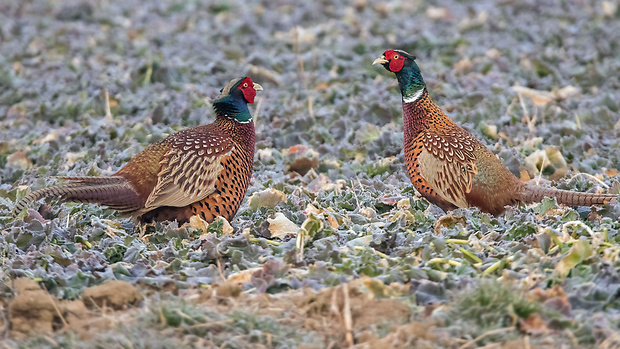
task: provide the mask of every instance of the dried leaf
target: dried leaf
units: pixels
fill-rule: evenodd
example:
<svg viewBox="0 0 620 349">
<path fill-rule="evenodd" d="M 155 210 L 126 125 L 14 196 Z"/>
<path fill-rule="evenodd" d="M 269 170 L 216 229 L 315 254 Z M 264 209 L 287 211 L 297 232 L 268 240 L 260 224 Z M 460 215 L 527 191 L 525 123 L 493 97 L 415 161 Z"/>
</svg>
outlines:
<svg viewBox="0 0 620 349">
<path fill-rule="evenodd" d="M 43 144 L 52 141 L 57 140 L 59 137 L 59 132 L 58 130 L 54 130 L 50 132 L 46 135 L 46 136 L 36 140 L 32 143 L 39 144 Z"/>
<path fill-rule="evenodd" d="M 428 7 L 426 11 L 426 16 L 431 19 L 450 19 L 451 15 L 450 11 L 446 8 L 442 7 Z"/>
<path fill-rule="evenodd" d="M 189 223 L 185 223 L 190 227 L 194 229 L 198 229 L 201 230 L 206 233 L 209 224 L 204 220 L 200 217 L 196 215 L 190 216 Z"/>
<path fill-rule="evenodd" d="M 388 296 L 389 292 L 388 291 L 388 286 L 383 283 L 382 281 L 375 279 L 368 278 L 364 278 L 363 282 L 364 282 L 365 287 L 369 289 L 373 294 L 376 297 L 384 297 Z"/>
<path fill-rule="evenodd" d="M 496 59 L 502 56 L 502 54 L 499 50 L 495 48 L 490 48 L 492 49 L 487 50 L 486 54 L 485 52 L 486 57 L 493 59 Z"/>
<path fill-rule="evenodd" d="M 470 59 L 466 58 L 461 60 L 454 64 L 454 70 L 460 73 L 466 73 L 470 72 L 473 66 L 473 62 Z"/>
<path fill-rule="evenodd" d="M 330 214 L 327 215 L 327 220 L 330 225 L 333 229 L 337 229 L 340 225 L 337 218 Z"/>
<path fill-rule="evenodd" d="M 267 80 L 271 82 L 276 86 L 280 86 L 280 82 L 281 78 L 280 74 L 276 73 L 275 71 L 269 70 L 264 67 L 260 66 L 250 65 L 249 71 L 249 75 L 255 78 L 259 81 Z"/>
<path fill-rule="evenodd" d="M 532 313 L 525 319 L 519 319 L 519 328 L 522 332 L 530 334 L 540 334 L 544 332 L 548 331 L 548 328 L 543 320 L 538 313 Z"/>
<path fill-rule="evenodd" d="M 87 155 L 87 152 L 85 151 L 82 151 L 78 152 L 67 152 L 66 154 L 67 162 L 71 165 L 72 165 L 81 160 Z"/>
<path fill-rule="evenodd" d="M 454 225 L 460 224 L 463 228 L 466 224 L 466 222 L 465 217 L 461 216 L 446 215 L 438 219 L 434 224 L 434 229 L 435 235 L 437 235 L 441 234 L 441 228 L 444 227 L 448 228 Z"/>
<path fill-rule="evenodd" d="M 550 102 L 554 100 L 554 96 L 551 92 L 538 90 L 533 89 L 517 85 L 512 87 L 513 90 L 524 97 L 530 98 L 535 105 L 539 106 L 543 106 Z"/>
<path fill-rule="evenodd" d="M 524 159 L 528 169 L 530 178 L 534 178 L 538 176 L 540 171 L 541 172 L 551 173 L 549 179 L 556 180 L 565 176 L 568 171 L 568 166 L 566 161 L 559 149 L 555 147 L 548 147 L 544 150 L 537 150 Z"/>
<path fill-rule="evenodd" d="M 338 188 L 338 185 L 334 184 L 331 179 L 322 173 L 317 176 L 318 177 L 308 184 L 307 187 L 308 190 L 314 193 L 317 193 L 321 191 L 329 191 Z"/>
<path fill-rule="evenodd" d="M 287 236 L 296 236 L 300 229 L 296 224 L 291 221 L 282 213 L 278 212 L 273 219 L 267 219 L 269 223 L 269 231 L 271 235 L 271 238 L 277 238 L 281 239 Z"/>
<path fill-rule="evenodd" d="M 306 215 L 313 214 L 319 214 L 323 212 L 323 210 L 321 209 L 316 208 L 314 205 L 310 204 L 309 203 L 303 213 Z"/>
<path fill-rule="evenodd" d="M 539 106 L 543 106 L 556 99 L 563 100 L 577 95 L 582 91 L 578 88 L 570 85 L 568 85 L 552 92 L 533 89 L 518 85 L 512 86 L 512 89 L 523 97 L 530 98 L 535 105 Z"/>
<path fill-rule="evenodd" d="M 264 207 L 273 208 L 282 202 L 286 203 L 287 199 L 286 195 L 281 191 L 271 188 L 265 190 L 253 193 L 249 200 L 249 207 L 254 211 L 258 210 L 260 207 Z"/>
<path fill-rule="evenodd" d="M 396 207 L 399 209 L 403 209 L 407 210 L 411 208 L 411 200 L 407 198 L 403 199 L 402 199 L 397 202 Z"/>
<path fill-rule="evenodd" d="M 613 1 L 602 1 L 601 5 L 602 7 L 602 11 L 604 16 L 612 19 L 617 12 L 618 6 L 617 2 Z"/>
<path fill-rule="evenodd" d="M 17 167 L 22 169 L 26 169 L 32 166 L 32 160 L 31 160 L 27 157 L 26 152 L 19 151 L 12 154 L 7 157 L 7 165 L 8 165 L 12 167 Z"/>
<path fill-rule="evenodd" d="M 316 158 L 301 157 L 294 160 L 286 169 L 287 173 L 291 172 L 295 172 L 303 176 L 311 170 L 309 169 L 314 169 L 318 168 L 318 159 Z"/>
<path fill-rule="evenodd" d="M 566 99 L 575 96 L 579 95 L 582 91 L 580 89 L 571 85 L 569 85 L 560 89 L 555 92 L 557 98 L 562 99 Z"/>
<path fill-rule="evenodd" d="M 380 197 L 379 200 L 380 202 L 386 205 L 392 206 L 396 206 L 397 204 L 400 200 L 404 200 L 402 197 L 398 196 L 382 196 L 384 197 Z"/>
<path fill-rule="evenodd" d="M 362 207 L 364 208 L 360 208 L 359 213 L 363 216 L 370 219 L 373 219 L 377 217 L 377 214 L 375 210 L 369 207 Z"/>
<path fill-rule="evenodd" d="M 254 273 L 260 270 L 262 270 L 262 267 L 254 267 L 256 268 L 251 268 L 234 273 L 228 276 L 227 281 L 237 283 L 243 283 L 250 282 Z"/>
</svg>

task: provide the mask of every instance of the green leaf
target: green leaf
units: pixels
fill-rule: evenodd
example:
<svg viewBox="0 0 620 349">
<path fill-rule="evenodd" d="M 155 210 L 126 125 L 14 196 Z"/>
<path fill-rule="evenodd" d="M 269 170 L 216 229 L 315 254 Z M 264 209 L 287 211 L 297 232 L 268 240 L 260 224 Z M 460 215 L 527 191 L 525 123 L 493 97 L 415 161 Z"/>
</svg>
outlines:
<svg viewBox="0 0 620 349">
<path fill-rule="evenodd" d="M 308 238 L 308 240 L 312 240 L 319 232 L 323 230 L 324 226 L 322 220 L 317 217 L 313 212 L 308 217 L 302 224 L 301 229 L 305 230 L 306 235 Z"/>
<path fill-rule="evenodd" d="M 218 236 L 222 234 L 224 226 L 224 224 L 222 220 L 216 220 L 209 224 L 207 231 L 209 233 L 214 233 Z"/>
<path fill-rule="evenodd" d="M 108 262 L 111 264 L 118 262 L 122 260 L 127 249 L 125 246 L 118 244 L 105 250 L 104 254 Z"/>
<path fill-rule="evenodd" d="M 550 210 L 558 207 L 557 206 L 555 199 L 554 199 L 546 197 L 541 201 L 542 202 L 534 207 L 533 206 L 533 211 L 539 214 L 544 214 Z"/>
<path fill-rule="evenodd" d="M 566 277 L 571 270 L 592 255 L 593 251 L 591 246 L 589 242 L 584 239 L 580 239 L 575 242 L 564 258 L 556 265 L 555 269 L 555 273 L 561 277 Z"/>
<path fill-rule="evenodd" d="M 463 255 L 465 259 L 472 263 L 480 263 L 483 261 L 473 253 L 463 248 L 458 249 L 460 250 Z"/>
</svg>

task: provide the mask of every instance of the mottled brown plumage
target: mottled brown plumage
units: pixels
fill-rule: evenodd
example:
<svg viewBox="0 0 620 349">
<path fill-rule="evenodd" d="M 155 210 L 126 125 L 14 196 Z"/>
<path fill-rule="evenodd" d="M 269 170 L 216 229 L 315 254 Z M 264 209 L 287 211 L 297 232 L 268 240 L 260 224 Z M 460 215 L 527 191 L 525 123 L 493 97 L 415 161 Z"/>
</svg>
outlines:
<svg viewBox="0 0 620 349">
<path fill-rule="evenodd" d="M 252 175 L 255 143 L 254 124 L 247 108 L 247 103 L 253 103 L 257 91 L 263 89 L 247 77 L 233 80 L 226 86 L 214 104 L 216 119 L 213 123 L 180 131 L 148 147 L 129 161 L 124 167 L 110 177 L 64 177 L 69 183 L 42 189 L 31 193 L 16 205 L 14 214 L 18 213 L 30 202 L 45 197 L 55 196 L 64 201 L 95 203 L 105 205 L 144 222 L 170 220 L 185 222 L 193 215 L 198 215 L 210 223 L 219 215 L 229 220 L 234 217 L 245 195 Z"/>
<path fill-rule="evenodd" d="M 617 196 L 612 194 L 599 194 L 581 193 L 540 187 L 526 184 L 513 175 L 499 159 L 486 147 L 452 120 L 431 100 L 414 57 L 403 51 L 397 50 L 387 50 L 382 57 L 377 59 L 373 64 L 381 64 L 388 70 L 396 74 L 403 98 L 405 164 L 410 179 L 417 190 L 428 200 L 446 211 L 454 209 L 475 206 L 486 212 L 496 215 L 502 213 L 507 205 L 512 205 L 522 202 L 537 202 L 546 197 L 556 198 L 558 203 L 577 206 L 586 205 L 599 205 L 607 203 Z"/>
</svg>

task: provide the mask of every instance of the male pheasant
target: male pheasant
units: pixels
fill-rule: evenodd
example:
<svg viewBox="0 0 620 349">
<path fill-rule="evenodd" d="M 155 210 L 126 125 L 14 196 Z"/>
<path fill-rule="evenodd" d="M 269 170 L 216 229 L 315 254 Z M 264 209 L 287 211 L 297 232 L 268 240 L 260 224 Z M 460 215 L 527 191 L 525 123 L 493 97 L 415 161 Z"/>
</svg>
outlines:
<svg viewBox="0 0 620 349">
<path fill-rule="evenodd" d="M 61 201 L 95 203 L 107 206 L 142 222 L 176 220 L 180 223 L 187 222 L 192 215 L 198 215 L 208 222 L 212 222 L 219 215 L 230 221 L 236 213 L 248 188 L 253 169 L 255 138 L 254 122 L 246 104 L 255 102 L 256 91 L 262 90 L 261 86 L 253 82 L 250 77 L 233 79 L 222 89 L 219 97 L 213 103 L 216 119 L 213 123 L 179 131 L 158 142 L 151 145 L 134 157 L 119 171 L 108 177 L 59 177 L 70 182 L 38 190 L 24 197 L 15 207 L 13 214 L 17 215 L 30 202 L 46 197 L 59 197 Z"/>
<path fill-rule="evenodd" d="M 405 163 L 409 178 L 422 196 L 445 211 L 474 206 L 485 212 L 498 215 L 504 211 L 506 206 L 521 203 L 539 202 L 545 197 L 557 198 L 557 203 L 574 206 L 603 205 L 617 197 L 618 195 L 582 193 L 543 187 L 526 184 L 513 175 L 499 159 L 486 147 L 447 116 L 430 98 L 419 68 L 415 62 L 415 57 L 401 50 L 386 50 L 382 57 L 376 59 L 373 64 L 381 64 L 387 70 L 396 74 L 402 94 L 402 103 L 404 118 L 404 141 Z"/>
</svg>

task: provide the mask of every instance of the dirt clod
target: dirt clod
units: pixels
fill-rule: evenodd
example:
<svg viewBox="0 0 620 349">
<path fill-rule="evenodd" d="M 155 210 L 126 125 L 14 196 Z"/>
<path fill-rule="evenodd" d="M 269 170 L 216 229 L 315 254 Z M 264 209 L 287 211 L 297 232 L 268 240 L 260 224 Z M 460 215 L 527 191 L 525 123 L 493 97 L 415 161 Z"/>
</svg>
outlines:
<svg viewBox="0 0 620 349">
<path fill-rule="evenodd" d="M 13 284 L 16 295 L 9 304 L 8 309 L 8 320 L 11 326 L 11 334 L 16 337 L 31 334 L 40 334 L 49 333 L 66 325 L 70 326 L 81 322 L 87 316 L 85 307 L 82 301 L 77 300 L 73 301 L 58 301 L 56 297 L 52 296 L 46 291 L 40 288 L 36 282 L 26 278 L 15 279 Z"/>
<path fill-rule="evenodd" d="M 396 349 L 415 348 L 426 348 L 430 349 L 436 347 L 437 343 L 435 336 L 429 325 L 421 322 L 412 322 L 398 327 L 389 334 L 383 338 L 371 340 L 365 343 L 353 347 L 359 349 L 392 348 Z"/>
<path fill-rule="evenodd" d="M 241 293 L 242 290 L 240 285 L 238 283 L 232 282 L 224 282 L 216 288 L 216 295 L 219 297 L 238 297 Z"/>
<path fill-rule="evenodd" d="M 23 278 L 14 281 L 16 296 L 9 305 L 8 310 L 8 319 L 11 325 L 12 332 L 16 335 L 34 333 L 52 333 L 54 320 L 58 315 L 54 305 L 54 300 L 32 280 Z"/>
<path fill-rule="evenodd" d="M 103 284 L 86 289 L 83 294 L 84 303 L 89 307 L 95 307 L 93 306 L 103 307 L 105 306 L 110 307 L 116 310 L 122 309 L 130 305 L 137 305 L 143 298 L 140 292 L 132 285 L 124 281 L 114 280 Z"/>
</svg>

